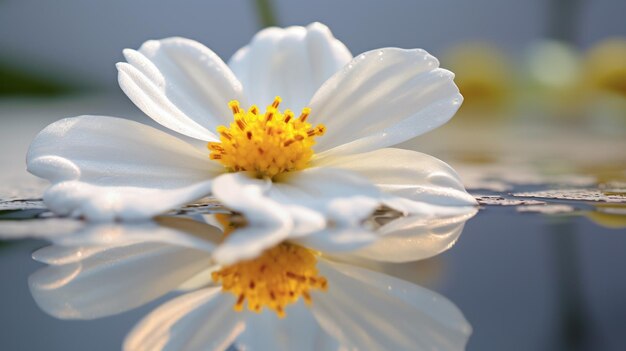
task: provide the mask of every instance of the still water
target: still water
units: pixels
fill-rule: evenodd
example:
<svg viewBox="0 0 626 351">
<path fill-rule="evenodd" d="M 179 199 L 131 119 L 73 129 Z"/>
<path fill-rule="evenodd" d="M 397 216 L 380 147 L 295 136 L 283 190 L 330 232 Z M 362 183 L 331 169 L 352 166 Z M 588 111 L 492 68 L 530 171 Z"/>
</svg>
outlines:
<svg viewBox="0 0 626 351">
<path fill-rule="evenodd" d="M 437 292 L 451 300 L 461 311 L 474 330 L 467 345 L 467 350 L 619 350 L 626 342 L 626 337 L 622 332 L 626 321 L 625 284 L 622 268 L 626 263 L 623 253 L 626 243 L 623 214 L 599 217 L 588 211 L 547 214 L 520 211 L 518 206 L 492 205 L 483 206 L 477 215 L 467 222 L 463 231 L 450 249 L 435 257 L 414 263 L 386 264 L 382 270 Z M 88 258 L 74 257 L 75 251 L 48 252 L 39 250 L 50 243 L 40 240 L 6 241 L 0 249 L 0 268 L 4 282 L 0 307 L 2 311 L 0 348 L 4 350 L 62 350 L 75 349 L 108 350 L 119 349 L 125 336 L 139 320 L 163 303 L 182 292 L 171 292 L 159 298 L 165 288 L 158 286 L 172 269 L 186 270 L 189 277 L 202 270 L 197 262 L 202 260 L 202 254 L 187 255 L 189 262 L 183 267 L 169 267 L 162 261 L 145 261 L 138 264 L 158 264 L 162 271 L 151 277 L 137 276 L 136 257 L 122 253 L 108 264 L 119 264 L 122 271 L 115 273 L 93 270 L 80 282 L 81 286 L 65 289 L 79 273 L 73 271 L 77 262 L 89 262 Z M 125 286 L 131 290 L 118 293 L 142 295 L 133 305 L 121 308 L 111 301 L 112 296 L 98 296 L 99 284 L 109 284 L 107 273 L 139 282 Z M 85 242 L 103 232 L 79 230 L 83 238 L 54 232 L 55 241 L 67 247 L 80 247 L 83 255 L 96 255 Z M 118 242 L 122 247 L 144 241 L 150 235 L 160 235 L 157 227 L 138 230 L 128 228 L 129 242 Z M 14 226 L 20 212 L 3 211 L 2 215 L 3 229 L 9 222 Z M 71 260 L 51 269 L 30 258 L 34 251 L 40 261 Z M 88 318 L 102 315 L 106 317 L 86 321 L 62 320 L 48 315 Z M 201 212 L 211 213 L 211 206 L 189 211 L 196 219 Z M 164 232 L 163 240 L 180 244 L 182 240 L 168 237 L 173 233 Z M 558 200 L 558 205 L 581 206 L 577 201 Z M 33 228 L 41 233 L 50 232 L 48 228 Z M 32 294 L 47 311 L 42 311 L 34 300 Z M 417 333 L 427 326 L 413 325 Z M 91 241 L 92 248 L 104 246 Z M 23 214 L 37 214 L 37 209 Z"/>
</svg>

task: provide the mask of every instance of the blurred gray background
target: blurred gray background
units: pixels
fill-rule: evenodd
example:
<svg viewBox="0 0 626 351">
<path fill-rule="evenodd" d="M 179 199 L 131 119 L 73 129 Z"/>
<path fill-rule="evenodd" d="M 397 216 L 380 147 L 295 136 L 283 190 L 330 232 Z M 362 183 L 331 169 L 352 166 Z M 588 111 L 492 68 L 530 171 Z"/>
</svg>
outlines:
<svg viewBox="0 0 626 351">
<path fill-rule="evenodd" d="M 184 36 L 201 41 L 225 59 L 246 43 L 260 27 L 254 1 L 244 0 L 187 0 L 183 1 L 127 0 L 89 1 L 83 0 L 0 0 L 0 60 L 61 80 L 78 81 L 97 88 L 116 89 L 116 75 L 114 63 L 122 59 L 122 48 L 137 48 L 144 40 L 171 36 Z M 379 47 L 392 46 L 409 48 L 421 47 L 437 54 L 449 46 L 468 40 L 479 40 L 491 42 L 512 53 L 521 50 L 533 41 L 546 36 L 559 35 L 548 19 L 556 16 L 566 17 L 564 27 L 571 28 L 569 36 L 583 48 L 607 36 L 626 35 L 624 20 L 626 0 L 526 0 L 401 0 L 387 1 L 365 0 L 326 0 L 310 1 L 276 0 L 274 6 L 278 24 L 282 26 L 307 24 L 314 21 L 320 21 L 328 25 L 339 39 L 345 42 L 354 54 Z"/>
</svg>

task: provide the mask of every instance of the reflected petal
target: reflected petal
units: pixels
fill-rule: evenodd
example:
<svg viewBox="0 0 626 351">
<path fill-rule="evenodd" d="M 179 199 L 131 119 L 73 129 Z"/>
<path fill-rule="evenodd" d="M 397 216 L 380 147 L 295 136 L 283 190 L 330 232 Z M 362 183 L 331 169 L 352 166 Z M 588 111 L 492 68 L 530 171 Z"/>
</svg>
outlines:
<svg viewBox="0 0 626 351">
<path fill-rule="evenodd" d="M 201 271 L 180 285 L 175 291 L 182 292 L 189 292 L 215 285 L 212 277 L 212 273 L 220 268 L 219 266 L 211 266 L 206 269 Z"/>
<path fill-rule="evenodd" d="M 74 263 L 78 263 L 87 258 L 109 250 L 116 246 L 63 246 L 51 245 L 37 250 L 32 254 L 32 258 L 36 261 L 50 265 L 55 265 L 59 266 L 64 265 L 68 265 Z"/>
<path fill-rule="evenodd" d="M 229 235 L 226 238 L 214 251 L 213 258 L 216 262 L 222 265 L 229 265 L 242 260 L 252 259 L 257 257 L 265 250 L 275 246 L 286 239 L 289 234 L 289 230 L 280 224 L 274 225 L 254 225 L 237 229 Z"/>
<path fill-rule="evenodd" d="M 233 311 L 234 299 L 230 294 L 221 294 L 219 288 L 213 289 L 203 289 L 177 298 L 163 305 L 152 312 L 137 325 L 133 329 L 124 342 L 123 350 L 132 351 L 169 351 L 226 350 L 245 327 L 243 320 L 245 313 L 237 313 Z"/>
<path fill-rule="evenodd" d="M 318 265 L 319 270 L 329 281 L 328 292 L 314 293 L 312 311 L 324 329 L 339 340 L 343 347 L 359 349 L 410 350 L 420 349 L 427 350 L 463 350 L 471 332 L 471 328 L 459 310 L 448 300 L 433 292 L 407 282 L 378 273 L 341 264 L 320 261 Z"/>
<path fill-rule="evenodd" d="M 236 346 L 247 351 L 257 350 L 261 351 L 265 350 L 286 351 L 296 350 L 305 351 L 340 350 L 339 346 L 336 340 L 325 332 L 319 325 L 306 305 L 301 301 L 286 309 L 287 317 L 282 319 L 278 318 L 274 313 L 247 314 L 246 328 L 236 341 Z"/>
<path fill-rule="evenodd" d="M 33 252 L 33 258 L 43 263 L 57 265 L 80 261 L 104 250 L 118 246 L 126 246 L 137 243 L 147 242 L 162 243 L 212 252 L 222 239 L 223 233 L 221 229 L 189 219 L 181 218 L 164 218 L 159 220 L 159 225 L 155 222 L 131 223 L 114 223 L 92 224 L 72 233 L 61 236 L 56 236 L 45 238 L 56 244 Z M 170 227 L 163 226 L 166 222 Z"/>
<path fill-rule="evenodd" d="M 210 265 L 209 257 L 206 252 L 164 244 L 143 242 L 124 246 L 114 246 L 95 252 L 79 261 L 42 268 L 29 277 L 30 290 L 37 304 L 46 312 L 58 318 L 67 319 L 92 319 L 117 314 L 137 307 L 155 299 L 171 291 L 196 274 Z"/>
<path fill-rule="evenodd" d="M 31 238 L 38 238 L 47 239 L 55 237 L 61 237 L 78 230 L 85 226 L 85 222 L 66 218 L 49 218 L 45 219 L 13 220 L 4 220 L 0 221 L 0 240 L 9 240 Z"/>
<path fill-rule="evenodd" d="M 426 219 L 421 216 L 402 217 L 381 227 L 378 231 L 382 236 L 370 245 L 350 254 L 351 256 L 386 262 L 410 262 L 428 258 L 444 252 L 453 246 L 462 232 L 465 222 L 476 214 L 477 209 L 470 207 L 464 214 L 452 217 L 433 219 Z"/>
<path fill-rule="evenodd" d="M 302 246 L 327 254 L 350 252 L 372 244 L 378 240 L 380 237 L 371 231 L 357 227 L 340 227 L 338 228 L 329 228 L 304 236 L 290 239 L 294 242 Z"/>
</svg>

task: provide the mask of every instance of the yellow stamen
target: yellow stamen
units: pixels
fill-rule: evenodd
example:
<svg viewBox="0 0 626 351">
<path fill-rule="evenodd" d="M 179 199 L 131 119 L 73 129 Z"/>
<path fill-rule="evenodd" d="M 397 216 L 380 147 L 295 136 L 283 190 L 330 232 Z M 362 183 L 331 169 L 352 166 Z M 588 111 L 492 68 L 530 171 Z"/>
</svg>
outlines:
<svg viewBox="0 0 626 351">
<path fill-rule="evenodd" d="M 281 96 L 276 96 L 271 106 L 275 109 L 277 109 L 279 105 L 282 100 L 280 97 Z"/>
<path fill-rule="evenodd" d="M 230 102 L 229 101 L 229 106 L 231 109 L 234 115 L 236 115 L 240 113 L 239 102 L 235 100 L 234 100 Z"/>
<path fill-rule="evenodd" d="M 272 178 L 281 173 L 298 170 L 305 169 L 314 153 L 312 148 L 315 143 L 315 138 L 324 134 L 325 126 L 320 124 L 314 127 L 306 121 L 312 110 L 307 107 L 302 110 L 301 115 L 295 120 L 293 111 L 286 109 L 283 114 L 278 108 L 282 100 L 277 96 L 264 114 L 260 114 L 258 108 L 253 105 L 246 111 L 240 107 L 239 102 L 234 100 L 228 104 L 233 114 L 234 120 L 229 127 L 219 126 L 217 130 L 220 136 L 220 142 L 212 142 L 208 144 L 211 159 L 219 161 L 230 171 L 247 171 L 255 173 L 258 178 Z"/>
<path fill-rule="evenodd" d="M 258 107 L 255 105 L 254 105 L 250 107 L 249 112 L 250 113 L 256 115 L 258 114 Z"/>
<path fill-rule="evenodd" d="M 258 258 L 234 264 L 212 273 L 212 277 L 215 282 L 221 282 L 223 291 L 229 292 L 238 298 L 233 308 L 237 311 L 243 311 L 245 300 L 249 311 L 260 312 L 266 307 L 274 311 L 281 317 L 285 317 L 285 307 L 298 301 L 301 296 L 308 305 L 312 302 L 310 290 L 327 290 L 328 286 L 326 278 L 319 276 L 315 266 L 317 261 L 315 253 L 303 247 L 287 243 L 283 243 L 268 250 Z"/>
<path fill-rule="evenodd" d="M 299 119 L 301 122 L 305 122 L 309 115 L 311 111 L 311 109 L 307 107 L 303 109 L 301 114 L 299 118 Z"/>
</svg>

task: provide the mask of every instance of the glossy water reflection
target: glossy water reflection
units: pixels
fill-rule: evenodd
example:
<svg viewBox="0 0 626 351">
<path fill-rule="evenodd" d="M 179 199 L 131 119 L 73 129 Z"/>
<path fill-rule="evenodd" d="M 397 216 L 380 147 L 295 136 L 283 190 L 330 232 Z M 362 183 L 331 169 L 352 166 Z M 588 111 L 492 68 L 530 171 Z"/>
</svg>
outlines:
<svg viewBox="0 0 626 351">
<path fill-rule="evenodd" d="M 299 239 L 290 245 L 299 245 L 315 252 L 317 272 L 327 280 L 327 290 L 309 290 L 313 302 L 305 304 L 302 298 L 285 307 L 286 317 L 282 318 L 266 307 L 261 313 L 234 310 L 238 298 L 224 290 L 210 274 L 221 268 L 213 258 L 213 253 L 224 237 L 224 227 L 230 228 L 223 215 L 205 215 L 188 218 L 163 217 L 154 222 L 138 224 L 106 224 L 87 226 L 73 233 L 52 238 L 53 245 L 35 251 L 32 258 L 48 265 L 29 277 L 30 290 L 38 305 L 50 315 L 63 319 L 94 319 L 118 314 L 145 304 L 167 294 L 173 298 L 147 315 L 129 334 L 124 344 L 125 350 L 176 350 L 223 349 L 233 343 L 238 348 L 249 350 L 338 349 L 418 349 L 463 350 L 471 331 L 471 327 L 456 306 L 441 295 L 422 287 L 373 270 L 379 262 L 408 262 L 430 257 L 451 247 L 458 238 L 466 221 L 477 211 L 469 208 L 465 214 L 437 220 L 414 217 L 392 217 L 382 211 L 368 223 L 369 230 L 329 228 L 311 236 Z M 330 237 L 335 244 L 365 233 L 383 238 L 354 252 L 354 246 L 328 245 Z M 254 232 L 269 230 L 273 228 L 243 227 L 234 231 L 246 231 L 247 236 L 254 238 Z"/>
</svg>

